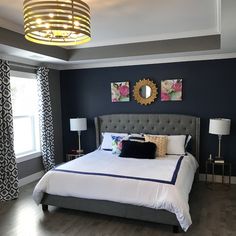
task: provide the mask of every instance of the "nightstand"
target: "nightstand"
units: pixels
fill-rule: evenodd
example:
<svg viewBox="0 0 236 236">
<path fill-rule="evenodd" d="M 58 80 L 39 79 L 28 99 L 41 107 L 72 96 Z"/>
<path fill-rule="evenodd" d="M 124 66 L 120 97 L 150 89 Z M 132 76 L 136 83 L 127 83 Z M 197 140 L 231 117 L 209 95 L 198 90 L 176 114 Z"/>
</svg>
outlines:
<svg viewBox="0 0 236 236">
<path fill-rule="evenodd" d="M 66 155 L 66 162 L 73 160 L 80 157 L 84 155 L 84 153 L 82 152 L 78 153 L 70 153 Z"/>
<path fill-rule="evenodd" d="M 208 183 L 215 183 L 215 168 L 216 166 L 220 166 L 221 168 L 222 184 L 231 184 L 231 163 L 227 161 L 225 161 L 222 163 L 215 162 L 218 160 L 214 160 L 214 159 L 212 160 L 207 160 L 205 164 L 205 182 Z M 225 171 L 226 167 L 228 169 L 229 177 L 228 183 L 225 182 Z M 211 174 L 212 176 L 211 181 L 208 181 L 208 173 L 209 165 L 211 168 Z"/>
</svg>

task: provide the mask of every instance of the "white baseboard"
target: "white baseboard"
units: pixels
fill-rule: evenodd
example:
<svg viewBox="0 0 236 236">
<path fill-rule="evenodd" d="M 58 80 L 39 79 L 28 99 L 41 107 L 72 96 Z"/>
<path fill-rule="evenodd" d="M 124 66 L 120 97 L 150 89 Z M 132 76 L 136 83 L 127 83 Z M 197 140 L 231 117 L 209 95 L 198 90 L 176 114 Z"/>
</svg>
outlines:
<svg viewBox="0 0 236 236">
<path fill-rule="evenodd" d="M 36 173 L 21 179 L 19 179 L 19 187 L 21 187 L 25 185 L 35 181 L 39 179 L 44 175 L 44 171 L 41 171 Z"/>
<path fill-rule="evenodd" d="M 220 175 L 215 175 L 215 182 L 218 183 L 222 183 L 222 176 Z M 199 180 L 201 181 L 205 181 L 205 174 L 200 174 L 199 176 Z M 236 184 L 236 176 L 231 176 L 231 184 Z M 208 174 L 207 177 L 208 181 L 211 181 L 212 179 L 212 175 Z M 229 180 L 229 176 L 225 176 L 225 181 L 227 184 Z"/>
</svg>

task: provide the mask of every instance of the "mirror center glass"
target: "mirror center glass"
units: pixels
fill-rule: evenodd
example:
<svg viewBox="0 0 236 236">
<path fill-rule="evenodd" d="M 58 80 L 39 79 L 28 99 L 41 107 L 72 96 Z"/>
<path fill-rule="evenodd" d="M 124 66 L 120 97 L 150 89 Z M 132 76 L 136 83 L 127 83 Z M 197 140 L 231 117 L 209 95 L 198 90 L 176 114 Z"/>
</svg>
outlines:
<svg viewBox="0 0 236 236">
<path fill-rule="evenodd" d="M 140 96 L 143 98 L 149 98 L 151 95 L 151 87 L 146 85 L 145 85 L 141 87 L 139 91 Z"/>
</svg>

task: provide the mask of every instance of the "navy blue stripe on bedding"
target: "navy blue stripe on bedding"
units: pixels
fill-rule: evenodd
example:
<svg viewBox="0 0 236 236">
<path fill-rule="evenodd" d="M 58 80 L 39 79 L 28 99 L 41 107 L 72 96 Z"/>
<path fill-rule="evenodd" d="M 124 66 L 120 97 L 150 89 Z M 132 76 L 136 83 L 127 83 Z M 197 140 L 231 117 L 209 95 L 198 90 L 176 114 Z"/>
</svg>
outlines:
<svg viewBox="0 0 236 236">
<path fill-rule="evenodd" d="M 171 181 L 162 180 L 149 178 L 144 178 L 132 176 L 127 176 L 111 174 L 104 173 L 88 172 L 77 171 L 60 169 L 52 169 L 52 171 L 56 171 L 61 172 L 71 173 L 85 175 L 89 175 L 102 176 L 118 178 L 129 179 L 139 180 L 144 181 L 161 183 L 175 185 L 179 171 L 181 165 L 182 159 L 183 161 L 184 156 L 181 156 L 178 161 L 176 165 L 175 170 L 172 177 Z"/>
<path fill-rule="evenodd" d="M 108 151 L 112 151 L 112 149 L 103 149 L 101 150 Z"/>
<path fill-rule="evenodd" d="M 182 160 L 183 160 L 184 156 L 181 156 L 178 161 L 176 165 L 175 171 L 174 171 L 171 182 L 172 182 L 174 185 L 177 179 L 178 174 Z"/>
</svg>

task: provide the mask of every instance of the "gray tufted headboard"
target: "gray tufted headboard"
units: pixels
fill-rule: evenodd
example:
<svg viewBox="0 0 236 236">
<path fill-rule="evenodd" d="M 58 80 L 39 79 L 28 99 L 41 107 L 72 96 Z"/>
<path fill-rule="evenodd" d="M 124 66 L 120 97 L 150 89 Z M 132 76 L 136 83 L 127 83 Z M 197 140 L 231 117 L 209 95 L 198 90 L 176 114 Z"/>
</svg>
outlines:
<svg viewBox="0 0 236 236">
<path fill-rule="evenodd" d="M 113 132 L 136 133 L 159 134 L 164 134 L 168 135 L 175 134 L 190 134 L 192 137 L 192 153 L 196 158 L 199 162 L 199 154 L 200 132 L 200 118 L 192 116 L 185 115 L 163 114 L 113 114 L 111 115 L 106 115 L 100 116 L 95 118 L 96 138 L 96 144 L 98 148 L 101 143 L 102 137 L 102 132 Z"/>
</svg>

